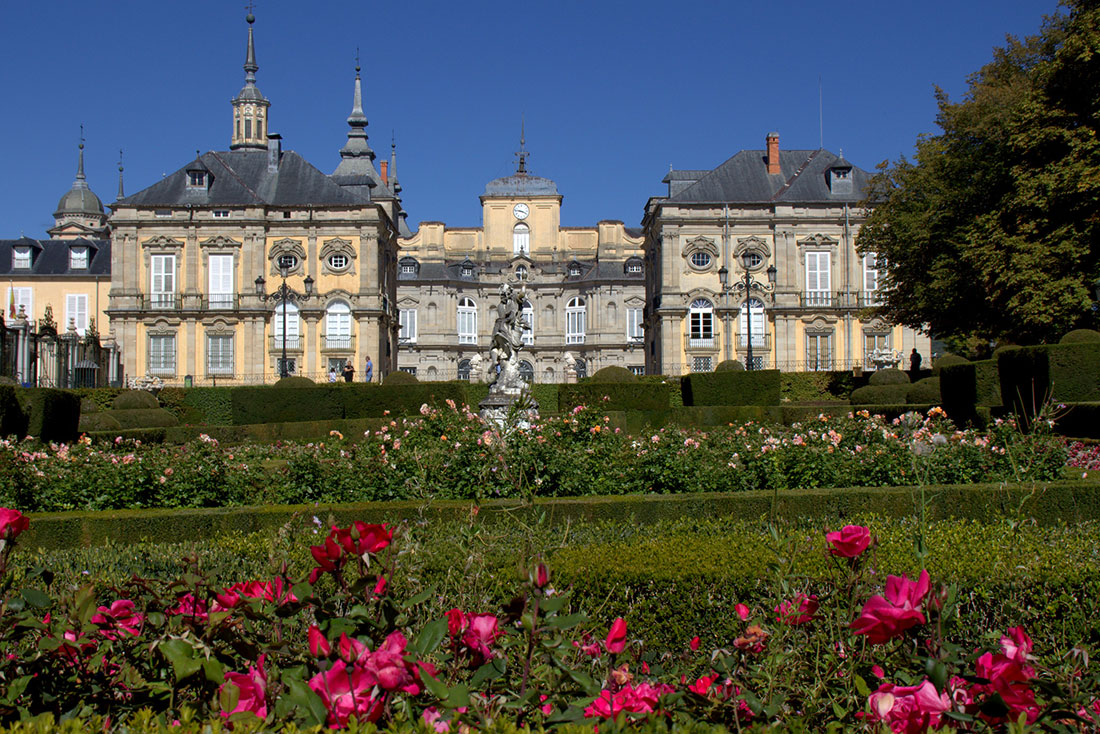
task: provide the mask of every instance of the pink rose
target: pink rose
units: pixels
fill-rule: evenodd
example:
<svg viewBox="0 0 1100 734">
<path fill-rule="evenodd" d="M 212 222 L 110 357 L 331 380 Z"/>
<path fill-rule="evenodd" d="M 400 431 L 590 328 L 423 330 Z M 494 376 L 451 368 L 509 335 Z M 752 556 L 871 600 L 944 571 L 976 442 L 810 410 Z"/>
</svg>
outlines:
<svg viewBox="0 0 1100 734">
<path fill-rule="evenodd" d="M 1008 628 L 1006 635 L 1001 637 L 1002 650 L 1007 658 L 1022 665 L 1030 659 L 1033 646 L 1032 641 L 1022 627 Z"/>
<path fill-rule="evenodd" d="M 463 637 L 463 641 L 471 651 L 479 655 L 483 660 L 487 661 L 493 658 L 493 654 L 489 647 L 501 633 L 498 629 L 498 621 L 495 616 L 487 614 L 469 616 L 467 631 Z"/>
<path fill-rule="evenodd" d="M 331 644 L 325 636 L 316 625 L 311 625 L 308 632 L 308 642 L 311 654 L 318 658 L 327 657 L 331 654 Z"/>
<path fill-rule="evenodd" d="M 448 631 L 451 637 L 458 637 L 466 628 L 468 624 L 466 615 L 460 609 L 454 608 L 445 613 L 448 625 Z"/>
<path fill-rule="evenodd" d="M 905 576 L 889 576 L 886 583 L 885 596 L 873 596 L 866 602 L 860 615 L 850 626 L 857 634 L 865 634 L 872 644 L 881 644 L 901 635 L 913 626 L 926 623 L 926 619 L 922 612 L 921 605 L 929 590 L 928 572 L 924 569 L 916 582 L 912 582 Z"/>
<path fill-rule="evenodd" d="M 264 668 L 265 655 L 260 655 L 255 666 L 250 666 L 248 673 L 225 672 L 224 677 L 226 682 L 219 689 L 219 695 L 227 684 L 232 684 L 239 690 L 239 696 L 235 708 L 231 711 L 221 711 L 222 716 L 227 718 L 233 714 L 245 711 L 252 712 L 261 719 L 265 719 L 267 715 L 266 693 L 267 677 Z"/>
<path fill-rule="evenodd" d="M 698 636 L 694 636 L 689 643 L 689 648 L 693 651 L 698 651 L 700 644 L 700 640 Z"/>
<path fill-rule="evenodd" d="M 605 642 L 605 647 L 608 652 L 615 654 L 620 653 L 626 648 L 627 626 L 625 620 L 619 616 L 612 624 Z"/>
<path fill-rule="evenodd" d="M 411 686 L 414 682 L 409 668 L 404 659 L 407 641 L 403 634 L 399 630 L 390 634 L 385 641 L 374 653 L 370 654 L 365 663 L 365 669 L 373 675 L 381 688 L 387 691 L 391 691 Z M 420 687 L 416 686 L 414 694 L 419 692 Z"/>
<path fill-rule="evenodd" d="M 354 715 L 360 722 L 376 722 L 383 713 L 383 696 L 376 698 L 371 694 L 377 682 L 369 672 L 357 666 L 349 667 L 343 660 L 338 660 L 329 671 L 316 674 L 308 683 L 309 687 L 320 696 L 328 712 L 328 723 L 331 728 L 342 728 L 346 726 L 350 717 Z"/>
<path fill-rule="evenodd" d="M 861 712 L 860 716 L 872 722 L 882 722 L 887 724 L 891 731 L 897 734 L 923 734 L 930 729 L 938 728 L 943 714 L 950 709 L 950 698 L 945 694 L 939 694 L 933 684 L 927 679 L 917 686 L 896 686 L 890 683 L 883 683 L 869 698 L 871 713 L 868 715 Z"/>
<path fill-rule="evenodd" d="M 846 558 L 855 558 L 864 552 L 871 542 L 871 536 L 870 531 L 866 526 L 848 525 L 838 531 L 826 533 L 826 539 L 831 546 L 830 553 L 836 556 Z"/>
<path fill-rule="evenodd" d="M 6 508 L 0 508 L 0 540 L 13 540 L 17 537 L 29 527 L 29 519 L 17 510 Z"/>
<path fill-rule="evenodd" d="M 737 615 L 741 621 L 747 621 L 751 615 L 750 609 L 746 605 L 742 603 L 737 603 L 734 608 Z"/>
<path fill-rule="evenodd" d="M 144 618 L 143 614 L 134 611 L 134 602 L 127 599 L 114 601 L 109 607 L 103 606 L 98 607 L 97 613 L 91 617 L 91 622 L 99 626 L 101 635 L 110 640 L 117 640 L 119 631 L 134 636 L 139 635 Z"/>
<path fill-rule="evenodd" d="M 785 600 L 773 610 L 777 613 L 776 621 L 791 625 L 800 625 L 808 623 L 813 620 L 819 607 L 817 595 L 806 595 L 799 592 L 793 601 Z"/>
</svg>

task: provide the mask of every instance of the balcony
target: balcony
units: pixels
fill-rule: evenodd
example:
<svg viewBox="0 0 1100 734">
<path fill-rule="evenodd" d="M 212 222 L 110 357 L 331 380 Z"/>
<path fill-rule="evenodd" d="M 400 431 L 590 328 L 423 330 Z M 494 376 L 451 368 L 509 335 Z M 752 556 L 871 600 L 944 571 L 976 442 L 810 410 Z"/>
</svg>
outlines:
<svg viewBox="0 0 1100 734">
<path fill-rule="evenodd" d="M 322 351 L 330 351 L 347 352 L 354 351 L 354 338 L 349 335 L 323 335 Z"/>
<path fill-rule="evenodd" d="M 566 338 L 566 344 L 585 344 L 585 333 L 567 333 Z"/>
<path fill-rule="evenodd" d="M 864 308 L 878 306 L 882 304 L 882 296 L 880 292 L 876 290 L 865 290 L 860 292 L 859 297 L 859 307 Z"/>
<path fill-rule="evenodd" d="M 141 296 L 141 308 L 151 310 L 179 310 L 181 307 L 181 295 L 173 293 L 154 293 Z"/>
<path fill-rule="evenodd" d="M 801 300 L 803 308 L 831 308 L 834 304 L 834 294 L 829 291 L 808 291 L 802 294 Z"/>
<path fill-rule="evenodd" d="M 770 350 L 771 346 L 771 334 L 767 333 L 757 333 L 755 330 L 751 336 L 751 345 L 754 350 L 761 349 Z M 747 348 L 750 341 L 747 334 L 742 333 L 737 336 L 737 345 L 741 348 Z"/>
<path fill-rule="evenodd" d="M 300 335 L 287 334 L 285 340 L 285 347 L 287 351 L 293 351 L 297 352 L 302 351 L 302 339 Z M 274 335 L 272 338 L 271 351 L 275 352 L 283 350 L 283 339 L 282 335 Z"/>
<path fill-rule="evenodd" d="M 705 349 L 709 350 L 717 348 L 717 338 L 713 336 L 691 336 L 689 335 L 686 340 L 688 349 Z"/>
<path fill-rule="evenodd" d="M 210 294 L 203 296 L 202 307 L 205 310 L 237 310 L 239 307 L 239 294 L 227 293 L 229 294 Z"/>
</svg>

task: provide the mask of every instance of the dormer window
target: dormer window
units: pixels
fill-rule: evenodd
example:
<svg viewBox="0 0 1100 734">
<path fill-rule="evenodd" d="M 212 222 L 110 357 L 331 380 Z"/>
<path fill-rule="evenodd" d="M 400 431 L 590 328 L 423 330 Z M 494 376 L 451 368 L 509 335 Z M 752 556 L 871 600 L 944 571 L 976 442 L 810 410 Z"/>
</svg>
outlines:
<svg viewBox="0 0 1100 734">
<path fill-rule="evenodd" d="M 474 273 L 473 267 L 469 265 L 463 265 L 461 269 L 461 276 L 469 278 L 473 277 Z"/>
<path fill-rule="evenodd" d="M 13 260 L 12 265 L 13 269 L 29 269 L 31 266 L 31 251 L 29 246 L 16 246 L 13 250 Z"/>
<path fill-rule="evenodd" d="M 230 210 L 213 210 L 213 218 L 230 218 Z"/>
<path fill-rule="evenodd" d="M 639 274 L 643 273 L 643 265 L 641 261 L 637 259 L 633 259 L 626 262 L 625 267 L 625 274 Z"/>
<path fill-rule="evenodd" d="M 87 269 L 88 265 L 88 249 L 85 247 L 74 247 L 70 249 L 70 270 L 80 270 Z"/>
<path fill-rule="evenodd" d="M 188 185 L 192 188 L 206 188 L 206 172 L 202 171 L 190 171 L 188 174 Z"/>
<path fill-rule="evenodd" d="M 835 195 L 846 194 L 851 194 L 853 191 L 853 186 L 852 167 L 842 158 L 828 170 L 828 182 L 831 193 Z"/>
<path fill-rule="evenodd" d="M 414 278 L 417 276 L 419 269 L 419 264 L 413 257 L 404 257 L 399 260 L 399 277 L 404 278 Z"/>
<path fill-rule="evenodd" d="M 579 277 L 581 274 L 581 268 L 580 264 L 573 262 L 568 267 L 568 277 Z"/>
</svg>

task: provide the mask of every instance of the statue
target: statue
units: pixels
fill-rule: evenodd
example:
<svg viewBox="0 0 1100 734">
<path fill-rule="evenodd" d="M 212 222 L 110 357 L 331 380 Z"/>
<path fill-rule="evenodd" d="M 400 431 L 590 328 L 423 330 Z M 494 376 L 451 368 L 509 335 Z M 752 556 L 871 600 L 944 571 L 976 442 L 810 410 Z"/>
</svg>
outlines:
<svg viewBox="0 0 1100 734">
<path fill-rule="evenodd" d="M 522 285 L 517 289 L 504 282 L 499 289 L 500 301 L 491 339 L 488 367 L 489 395 L 480 405 L 482 417 L 504 428 L 507 416 L 514 403 L 520 402 L 519 408 L 523 415 L 520 422 L 525 423 L 537 416 L 537 404 L 530 398 L 530 387 L 519 370 L 523 331 L 531 327 L 523 315 L 523 305 L 526 299 L 526 286 Z"/>
</svg>

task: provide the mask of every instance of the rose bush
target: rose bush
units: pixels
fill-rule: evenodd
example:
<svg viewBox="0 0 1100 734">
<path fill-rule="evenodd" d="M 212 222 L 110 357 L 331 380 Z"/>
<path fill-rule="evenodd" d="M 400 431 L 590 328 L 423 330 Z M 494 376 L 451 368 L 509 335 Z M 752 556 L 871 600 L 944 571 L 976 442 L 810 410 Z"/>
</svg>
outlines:
<svg viewBox="0 0 1100 734">
<path fill-rule="evenodd" d="M 404 600 L 378 590 L 379 580 L 401 575 L 400 545 L 413 530 L 363 523 L 331 528 L 310 552 L 321 572 L 292 577 L 282 560 L 272 580 L 218 584 L 192 565 L 176 579 L 135 579 L 112 590 L 115 598 L 101 604 L 93 587 L 55 587 L 42 567 L 0 579 L 0 681 L 0 724 L 43 714 L 126 717 L 148 708 L 169 720 L 220 715 L 231 723 L 257 719 L 341 728 L 352 722 L 423 721 L 437 732 L 489 727 L 503 715 L 521 724 L 552 727 L 585 721 L 616 727 L 633 720 L 710 723 L 732 728 L 800 721 L 815 731 L 833 722 L 883 724 L 894 731 L 917 732 L 945 727 L 981 731 L 1019 721 L 1052 731 L 1091 730 L 1100 681 L 1082 650 L 1038 652 L 1024 628 L 990 631 L 994 649 L 960 648 L 947 634 L 957 616 L 959 590 L 935 585 L 926 570 L 915 578 L 889 575 L 880 593 L 874 561 L 863 554 L 853 563 L 835 562 L 833 584 L 814 595 L 801 590 L 798 576 L 779 573 L 772 605 L 738 608 L 743 634 L 709 651 L 686 639 L 679 650 L 649 649 L 621 616 L 604 628 L 571 606 L 569 593 L 554 588 L 550 570 L 538 559 L 530 562 L 516 593 L 499 611 L 452 609 L 413 627 L 416 609 L 436 593 L 430 588 Z M 819 535 L 814 552 L 828 558 L 836 545 Z M 16 544 L 9 542 L 2 551 L 6 559 Z M 875 691 L 865 681 L 880 678 Z"/>
</svg>

